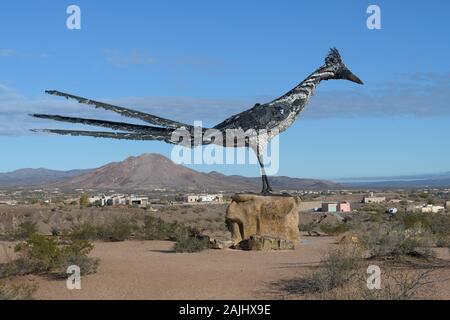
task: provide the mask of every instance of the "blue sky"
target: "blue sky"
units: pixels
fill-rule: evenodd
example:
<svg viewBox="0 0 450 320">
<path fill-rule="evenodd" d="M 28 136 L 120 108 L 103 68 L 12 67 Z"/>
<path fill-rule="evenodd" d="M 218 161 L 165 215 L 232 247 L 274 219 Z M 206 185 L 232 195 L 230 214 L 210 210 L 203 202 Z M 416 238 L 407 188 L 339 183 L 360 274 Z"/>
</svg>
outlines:
<svg viewBox="0 0 450 320">
<path fill-rule="evenodd" d="M 45 89 L 55 89 L 110 102 L 191 123 L 195 120 L 203 120 L 205 125 L 211 125 L 258 102 L 265 102 L 288 91 L 323 63 L 323 59 L 331 45 L 339 48 L 348 67 L 366 83 L 363 87 L 344 81 L 331 81 L 321 84 L 306 110 L 295 125 L 280 136 L 280 175 L 321 178 L 399 175 L 450 171 L 450 64 L 449 19 L 450 5 L 448 1 L 219 1 L 57 1 L 48 0 L 26 1 L 2 1 L 0 15 L 0 173 L 26 167 L 43 167 L 55 169 L 89 168 L 124 159 L 129 156 L 155 152 L 170 156 L 171 146 L 156 142 L 117 141 L 32 134 L 27 129 L 50 127 L 80 128 L 30 119 L 28 113 L 41 112 L 119 120 L 118 116 L 42 94 Z M 194 165 L 193 169 L 256 176 L 259 172 L 257 166 L 227 165 Z M 66 29 L 66 7 L 71 4 L 79 5 L 82 13 L 82 30 Z M 368 4 L 379 4 L 382 15 L 382 30 L 368 30 L 366 26 Z"/>
</svg>

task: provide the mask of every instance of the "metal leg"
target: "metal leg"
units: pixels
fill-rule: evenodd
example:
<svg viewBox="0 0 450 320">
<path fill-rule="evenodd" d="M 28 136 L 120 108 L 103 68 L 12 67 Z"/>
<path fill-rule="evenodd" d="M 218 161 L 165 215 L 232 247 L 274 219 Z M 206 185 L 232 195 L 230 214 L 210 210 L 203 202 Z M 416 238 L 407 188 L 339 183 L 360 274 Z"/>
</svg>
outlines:
<svg viewBox="0 0 450 320">
<path fill-rule="evenodd" d="M 269 184 L 268 178 L 265 171 L 263 162 L 261 159 L 261 155 L 258 154 L 257 157 L 260 165 L 262 177 L 262 181 L 263 187 L 261 193 L 261 194 L 266 195 L 270 194 L 273 191 Z"/>
</svg>

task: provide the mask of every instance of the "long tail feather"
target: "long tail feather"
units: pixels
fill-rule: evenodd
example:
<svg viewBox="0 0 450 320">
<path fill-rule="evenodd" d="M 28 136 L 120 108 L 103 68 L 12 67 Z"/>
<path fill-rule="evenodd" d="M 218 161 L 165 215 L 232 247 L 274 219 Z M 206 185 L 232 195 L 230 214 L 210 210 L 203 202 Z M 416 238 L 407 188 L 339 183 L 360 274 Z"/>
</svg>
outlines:
<svg viewBox="0 0 450 320">
<path fill-rule="evenodd" d="M 97 101 L 88 99 L 70 94 L 65 93 L 54 90 L 47 90 L 46 93 L 52 95 L 65 97 L 67 99 L 73 99 L 77 101 L 82 104 L 92 105 L 96 107 L 96 108 L 100 108 L 118 113 L 125 117 L 136 118 L 155 125 L 158 125 L 170 128 L 178 128 L 183 127 L 188 128 L 192 128 L 192 126 L 188 125 L 175 121 L 163 118 L 149 114 L 134 110 L 121 107 Z"/>
<path fill-rule="evenodd" d="M 37 132 L 41 132 L 52 133 L 62 135 L 78 136 L 82 136 L 100 138 L 106 138 L 128 140 L 155 140 L 164 141 L 170 143 L 175 143 L 170 140 L 171 136 L 169 132 L 165 133 L 129 133 L 107 132 L 86 131 L 70 130 L 48 129 L 33 129 L 30 131 Z"/>
<path fill-rule="evenodd" d="M 101 120 L 80 118 L 68 117 L 57 115 L 35 114 L 31 114 L 30 116 L 42 119 L 46 119 L 58 121 L 63 122 L 74 123 L 78 123 L 86 125 L 100 126 L 116 130 L 128 131 L 144 133 L 149 131 L 154 132 L 158 130 L 162 132 L 168 129 L 164 128 L 154 127 L 142 125 L 131 124 L 120 122 L 105 121 Z"/>
</svg>

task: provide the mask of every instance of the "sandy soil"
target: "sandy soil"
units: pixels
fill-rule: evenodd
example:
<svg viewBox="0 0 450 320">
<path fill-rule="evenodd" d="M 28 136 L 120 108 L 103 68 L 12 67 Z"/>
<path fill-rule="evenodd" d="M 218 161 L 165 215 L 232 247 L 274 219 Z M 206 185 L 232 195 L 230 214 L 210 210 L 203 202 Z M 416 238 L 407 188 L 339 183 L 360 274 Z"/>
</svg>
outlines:
<svg viewBox="0 0 450 320">
<path fill-rule="evenodd" d="M 131 241 L 119 243 L 96 243 L 92 255 L 101 259 L 97 274 L 82 277 L 82 290 L 67 290 L 64 281 L 51 280 L 39 277 L 29 277 L 28 280 L 38 281 L 39 289 L 35 296 L 38 299 L 261 299 L 279 297 L 272 289 L 271 282 L 294 277 L 307 267 L 318 263 L 330 244 L 334 242 L 333 238 L 324 237 L 304 240 L 294 251 L 264 252 L 247 252 L 235 250 L 210 250 L 193 254 L 177 254 L 172 252 L 173 243 L 164 241 Z"/>
<path fill-rule="evenodd" d="M 82 277 L 82 290 L 67 290 L 64 280 L 55 280 L 43 277 L 29 276 L 16 279 L 21 282 L 33 281 L 39 283 L 39 289 L 35 295 L 36 299 L 117 299 L 121 300 L 132 299 L 304 299 L 305 297 L 279 292 L 273 284 L 282 280 L 291 280 L 309 272 L 313 266 L 317 265 L 331 246 L 336 243 L 336 239 L 331 237 L 305 237 L 294 251 L 250 252 L 235 250 L 208 250 L 200 253 L 188 254 L 179 254 L 172 251 L 173 242 L 164 241 L 129 241 L 116 243 L 96 242 L 92 255 L 101 259 L 97 274 Z M 438 299 L 450 299 L 450 267 L 436 271 L 433 281 L 437 281 L 434 288 L 425 298 Z M 0 251 L 0 262 L 5 262 L 6 250 L 11 258 L 12 243 L 0 243 L 0 247 L 10 249 Z M 438 257 L 450 261 L 449 249 L 437 249 Z M 406 268 L 402 272 L 410 272 L 414 269 Z"/>
</svg>

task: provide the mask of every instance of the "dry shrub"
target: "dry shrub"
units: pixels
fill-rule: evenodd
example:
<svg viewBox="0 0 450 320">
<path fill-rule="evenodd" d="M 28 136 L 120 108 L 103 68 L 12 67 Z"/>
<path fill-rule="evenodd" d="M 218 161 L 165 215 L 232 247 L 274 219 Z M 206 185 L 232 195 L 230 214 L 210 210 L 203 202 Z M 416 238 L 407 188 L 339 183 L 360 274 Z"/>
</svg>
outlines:
<svg viewBox="0 0 450 320">
<path fill-rule="evenodd" d="M 374 224 L 369 224 L 366 229 L 359 232 L 359 237 L 361 240 L 363 245 L 368 251 L 370 258 L 396 258 L 404 256 L 412 256 L 427 259 L 433 258 L 435 255 L 431 248 L 433 244 L 433 239 L 428 231 L 420 227 L 415 227 L 410 229 L 406 229 L 400 225 L 392 226 L 384 224 L 380 225 Z"/>
<path fill-rule="evenodd" d="M 33 235 L 30 239 L 16 246 L 15 250 L 18 254 L 18 258 L 7 263 L 1 266 L 0 271 L 0 277 L 5 277 L 18 275 L 33 274 L 48 275 L 65 276 L 67 268 L 72 265 L 76 265 L 80 267 L 82 274 L 86 274 L 95 273 L 98 265 L 98 260 L 87 256 L 93 248 L 92 244 L 84 240 L 76 240 L 61 246 L 57 243 L 55 239 L 46 237 L 41 235 Z"/>
<path fill-rule="evenodd" d="M 4 283 L 0 283 L 0 300 L 33 300 L 33 294 L 37 291 L 38 287 L 36 284 L 20 284 L 12 285 Z"/>
<path fill-rule="evenodd" d="M 324 294 L 334 289 L 342 286 L 352 279 L 355 275 L 360 266 L 362 253 L 358 247 L 354 245 L 345 244 L 331 250 L 321 262 L 321 265 L 315 270 L 308 275 L 295 279 L 286 281 L 282 281 L 276 284 L 279 289 L 290 294 Z"/>
</svg>

